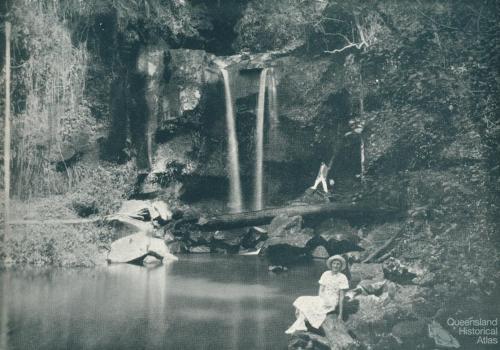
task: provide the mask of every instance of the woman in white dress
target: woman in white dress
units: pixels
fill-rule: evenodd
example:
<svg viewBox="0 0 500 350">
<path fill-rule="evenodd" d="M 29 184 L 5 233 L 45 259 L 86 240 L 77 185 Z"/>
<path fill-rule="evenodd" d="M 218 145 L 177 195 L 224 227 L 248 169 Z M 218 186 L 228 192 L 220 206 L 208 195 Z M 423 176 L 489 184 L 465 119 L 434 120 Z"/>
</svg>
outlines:
<svg viewBox="0 0 500 350">
<path fill-rule="evenodd" d="M 288 334 L 292 334 L 297 331 L 307 330 L 305 323 L 306 319 L 314 328 L 319 328 L 325 319 L 327 314 L 333 311 L 338 307 L 338 317 L 342 320 L 343 307 L 344 291 L 349 288 L 347 277 L 342 273 L 346 266 L 345 260 L 338 254 L 329 258 L 326 263 L 329 270 L 323 273 L 319 281 L 320 286 L 318 296 L 302 296 L 296 299 L 293 304 L 296 309 L 297 320 L 284 332 Z"/>
</svg>

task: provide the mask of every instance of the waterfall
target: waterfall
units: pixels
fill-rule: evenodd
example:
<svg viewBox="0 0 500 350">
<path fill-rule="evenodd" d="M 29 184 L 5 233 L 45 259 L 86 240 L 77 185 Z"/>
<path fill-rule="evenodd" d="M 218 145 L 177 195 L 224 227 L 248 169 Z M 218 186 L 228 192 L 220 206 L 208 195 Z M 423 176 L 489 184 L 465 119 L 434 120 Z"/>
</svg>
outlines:
<svg viewBox="0 0 500 350">
<path fill-rule="evenodd" d="M 263 200 L 262 196 L 263 188 L 263 143 L 264 123 L 265 101 L 266 82 L 267 70 L 265 67 L 261 72 L 257 107 L 257 117 L 255 137 L 256 149 L 255 177 L 254 179 L 255 183 L 254 194 L 254 210 L 260 210 L 263 206 Z"/>
<path fill-rule="evenodd" d="M 231 212 L 242 212 L 242 196 L 239 165 L 238 154 L 238 145 L 236 133 L 235 120 L 233 108 L 233 104 L 230 86 L 228 71 L 225 69 L 221 68 L 221 71 L 224 81 L 226 116 L 226 122 L 228 138 L 227 143 L 227 153 L 229 168 L 229 183 L 230 181 L 229 207 Z"/>
<path fill-rule="evenodd" d="M 269 82 L 268 93 L 269 105 L 270 127 L 272 132 L 277 127 L 279 122 L 278 117 L 278 108 L 277 93 L 276 82 L 273 68 L 271 69 L 269 77 Z"/>
</svg>

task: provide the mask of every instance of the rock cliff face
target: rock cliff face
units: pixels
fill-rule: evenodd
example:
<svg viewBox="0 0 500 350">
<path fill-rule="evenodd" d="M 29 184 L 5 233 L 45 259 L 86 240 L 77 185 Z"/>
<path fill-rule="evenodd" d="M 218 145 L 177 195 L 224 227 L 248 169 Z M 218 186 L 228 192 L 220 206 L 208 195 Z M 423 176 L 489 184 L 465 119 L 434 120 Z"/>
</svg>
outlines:
<svg viewBox="0 0 500 350">
<path fill-rule="evenodd" d="M 366 125 L 361 136 L 355 133 L 345 136 L 351 130 L 349 122 L 359 114 L 359 97 L 350 76 L 349 63 L 353 56 L 335 57 L 324 55 L 313 57 L 301 54 L 275 53 L 218 57 L 201 50 L 147 48 L 139 58 L 139 68 L 149 76 L 146 96 L 150 117 L 147 137 L 152 151 L 152 171 L 156 173 L 166 172 L 171 164 L 181 165 L 186 183 L 199 183 L 205 179 L 218 182 L 224 188 L 227 175 L 225 114 L 223 85 L 219 65 L 227 66 L 236 112 L 237 135 L 240 148 L 241 173 L 244 183 L 251 183 L 253 174 L 256 112 L 260 70 L 270 68 L 276 82 L 278 106 L 278 126 L 272 129 L 266 111 L 264 157 L 270 195 L 286 191 L 299 193 L 313 180 L 319 163 L 323 160 L 334 159 L 332 175 L 340 188 L 349 185 L 361 169 L 361 155 L 360 142 L 363 137 L 365 162 L 364 169 L 368 182 L 377 183 L 383 175 L 385 184 L 374 197 L 400 202 L 410 200 L 401 190 L 413 178 L 423 178 L 434 167 L 434 172 L 448 173 L 447 167 L 455 167 L 456 172 L 465 171 L 463 164 L 474 165 L 475 170 L 485 158 L 485 149 L 479 134 L 469 120 L 462 114 L 448 113 L 442 114 L 417 107 L 401 112 L 407 114 L 408 118 L 398 118 L 395 111 L 385 108 L 380 85 L 383 74 L 375 69 L 364 81 L 368 88 L 364 95 Z"/>
<path fill-rule="evenodd" d="M 252 182 L 255 152 L 255 133 L 257 101 L 260 72 L 267 67 L 275 80 L 278 104 L 278 119 L 275 126 L 270 124 L 269 108 L 266 107 L 264 157 L 269 192 L 279 187 L 284 192 L 300 193 L 313 180 L 320 162 L 329 159 L 342 149 L 355 147 L 356 143 L 342 135 L 348 130 L 348 122 L 350 115 L 349 94 L 343 85 L 343 67 L 328 57 L 321 57 L 316 59 L 279 53 L 218 57 L 199 50 L 163 50 L 164 72 L 151 78 L 148 93 L 150 120 L 158 145 L 152 161 L 152 169 L 156 174 L 165 171 L 172 162 L 181 163 L 185 170 L 184 175 L 191 175 L 187 182 L 218 178 L 224 181 L 227 176 L 226 152 L 227 132 L 225 124 L 224 89 L 219 66 L 225 66 L 228 71 L 235 109 L 237 134 L 240 151 L 240 164 L 243 181 L 246 187 Z M 152 62 L 158 59 L 158 51 L 148 49 L 144 52 L 153 52 L 152 58 L 144 57 L 142 65 L 163 66 Z M 269 84 L 266 105 L 269 107 Z"/>
</svg>

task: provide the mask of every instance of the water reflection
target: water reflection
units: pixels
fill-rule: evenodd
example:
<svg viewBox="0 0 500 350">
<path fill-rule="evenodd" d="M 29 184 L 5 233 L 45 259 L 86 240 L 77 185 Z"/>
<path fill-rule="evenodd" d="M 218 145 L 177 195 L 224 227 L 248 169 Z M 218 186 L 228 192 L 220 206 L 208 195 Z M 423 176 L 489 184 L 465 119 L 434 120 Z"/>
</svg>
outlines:
<svg viewBox="0 0 500 350">
<path fill-rule="evenodd" d="M 256 257 L 185 257 L 173 264 L 154 268 L 147 268 L 130 265 L 116 265 L 93 269 L 41 269 L 14 270 L 2 273 L 2 328 L 1 333 L 2 349 L 86 349 L 279 349 L 286 348 L 286 336 L 282 333 L 294 316 L 291 304 L 298 295 L 315 292 L 317 280 L 322 271 L 322 267 L 314 266 L 299 268 L 282 275 L 270 275 L 267 271 L 267 265 Z"/>
<path fill-rule="evenodd" d="M 1 276 L 2 285 L 0 299 L 1 297 L 0 304 L 0 349 L 8 349 L 8 318 L 9 320 L 8 312 L 8 308 L 9 302 L 7 293 L 8 289 L 9 273 L 5 271 Z"/>
</svg>

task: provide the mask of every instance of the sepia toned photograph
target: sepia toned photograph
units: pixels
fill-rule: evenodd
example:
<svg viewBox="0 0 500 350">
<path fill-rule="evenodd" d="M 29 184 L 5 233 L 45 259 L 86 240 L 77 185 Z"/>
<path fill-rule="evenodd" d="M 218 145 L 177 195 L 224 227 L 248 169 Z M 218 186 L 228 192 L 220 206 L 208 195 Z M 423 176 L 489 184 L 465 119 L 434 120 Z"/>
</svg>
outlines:
<svg viewBox="0 0 500 350">
<path fill-rule="evenodd" d="M 500 3 L 495 0 L 1 0 L 0 13 L 0 350 L 388 350 L 499 349 L 498 320 L 500 316 Z"/>
</svg>

